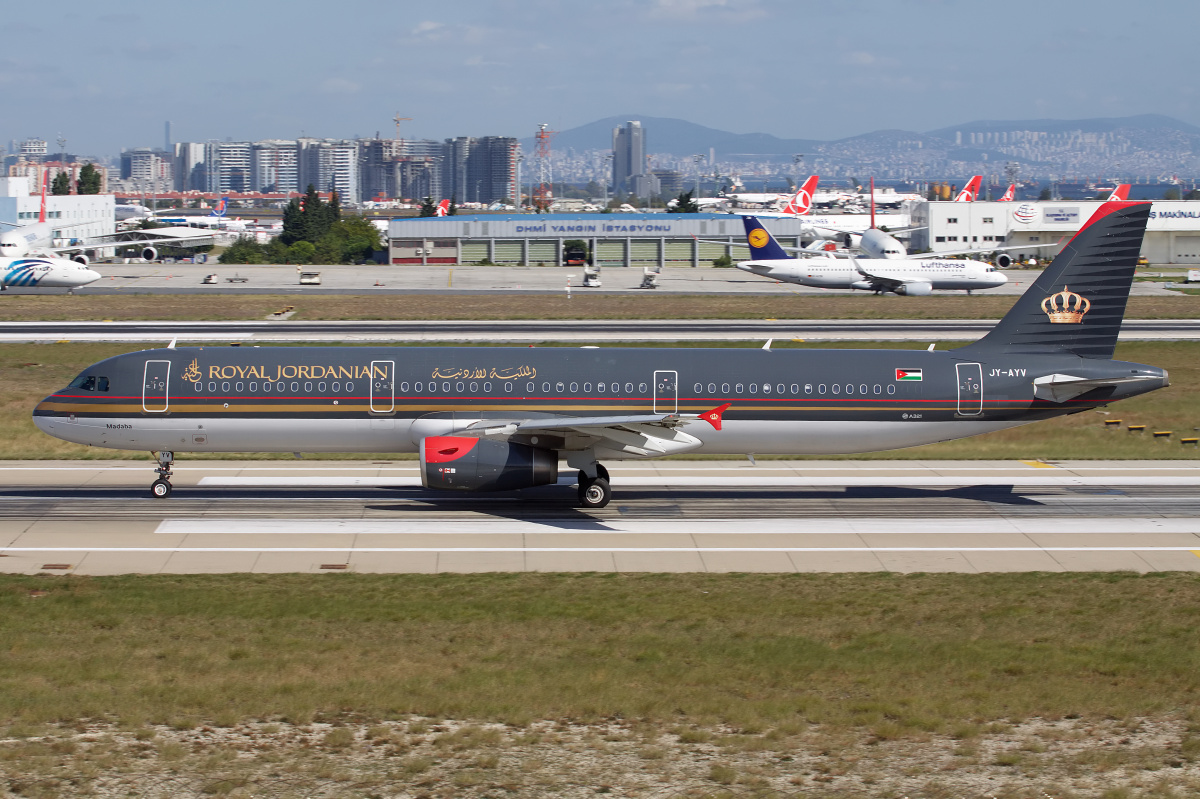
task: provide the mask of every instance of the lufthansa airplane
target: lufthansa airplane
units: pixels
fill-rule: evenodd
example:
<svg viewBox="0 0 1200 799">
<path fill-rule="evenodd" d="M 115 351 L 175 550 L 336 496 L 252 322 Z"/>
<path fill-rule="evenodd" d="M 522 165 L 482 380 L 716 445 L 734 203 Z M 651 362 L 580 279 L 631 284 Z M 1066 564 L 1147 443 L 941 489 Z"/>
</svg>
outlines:
<svg viewBox="0 0 1200 799">
<path fill-rule="evenodd" d="M 782 349 L 595 348 L 203 347 L 141 351 L 100 361 L 37 405 L 33 417 L 40 430 L 64 440 L 112 449 L 151 450 L 159 461 L 152 494 L 167 497 L 175 452 L 418 452 L 424 486 L 435 489 L 493 491 L 556 483 L 561 461 L 578 472 L 579 502 L 584 508 L 604 507 L 612 495 L 604 460 L 641 459 L 688 452 L 722 454 L 823 454 L 880 451 L 966 437 L 1094 408 L 1169 385 L 1162 368 L 1112 360 L 1151 203 L 1114 202 L 1103 205 L 992 331 L 974 344 L 947 351 Z"/>
</svg>

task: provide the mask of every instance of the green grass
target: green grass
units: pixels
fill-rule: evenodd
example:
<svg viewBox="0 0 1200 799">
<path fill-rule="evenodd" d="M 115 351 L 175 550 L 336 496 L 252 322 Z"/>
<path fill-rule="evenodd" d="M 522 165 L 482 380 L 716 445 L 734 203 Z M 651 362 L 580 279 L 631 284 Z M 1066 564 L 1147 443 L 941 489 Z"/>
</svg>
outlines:
<svg viewBox="0 0 1200 799">
<path fill-rule="evenodd" d="M 1200 692 L 1200 574 L 1146 574 L 946 575 L 445 575 L 0 577 L 0 718 L 18 726 L 95 717 L 124 725 L 232 723 L 239 719 L 292 721 L 405 718 L 407 714 L 523 724 L 539 719 L 593 720 L 613 716 L 688 727 L 726 722 L 749 731 L 787 722 L 879 730 L 880 737 L 961 730 L 963 724 L 1071 717 L 1195 716 Z M 345 744 L 339 732 L 325 743 Z"/>
<path fill-rule="evenodd" d="M 1110 417 L 1090 412 L 1040 422 L 979 437 L 883 453 L 849 456 L 853 458 L 982 459 L 1194 459 L 1200 456 L 1200 449 L 1180 446 L 1179 437 L 1195 435 L 1192 428 L 1200 427 L 1200 406 L 1194 400 L 1200 390 L 1200 374 L 1194 366 L 1200 359 L 1200 342 L 1131 342 L 1118 345 L 1116 358 L 1168 368 L 1173 386 L 1109 406 Z M 34 427 L 30 414 L 38 401 L 70 381 L 89 364 L 120 353 L 145 349 L 145 345 L 94 344 L 73 343 L 32 345 L 0 344 L 0 384 L 5 387 L 0 406 L 7 423 L 0 428 L 0 459 L 106 459 L 149 458 L 143 453 L 83 447 L 46 436 Z M 1113 417 L 1176 433 L 1170 440 L 1154 440 L 1150 436 L 1105 429 L 1101 420 Z M 776 341 L 775 348 L 801 347 L 838 349 L 872 347 L 918 349 L 914 343 L 809 343 Z M 292 458 L 291 454 L 251 455 L 237 453 L 225 455 L 183 455 L 185 459 L 214 458 Z M 381 459 L 380 453 L 327 455 L 321 457 Z M 703 343 L 698 346 L 757 347 L 758 343 Z M 939 343 L 939 349 L 950 349 L 952 343 Z M 693 341 L 679 346 L 697 346 Z"/>
</svg>

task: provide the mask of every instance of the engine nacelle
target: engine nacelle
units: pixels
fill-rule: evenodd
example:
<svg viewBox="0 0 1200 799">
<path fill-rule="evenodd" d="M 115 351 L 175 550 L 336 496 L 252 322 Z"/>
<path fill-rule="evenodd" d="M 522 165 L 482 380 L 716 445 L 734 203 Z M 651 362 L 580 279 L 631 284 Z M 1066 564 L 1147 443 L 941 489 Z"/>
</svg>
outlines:
<svg viewBox="0 0 1200 799">
<path fill-rule="evenodd" d="M 929 296 L 932 292 L 932 287 L 930 283 L 926 282 L 911 282 L 897 286 L 894 292 L 898 295 L 905 296 Z"/>
<path fill-rule="evenodd" d="M 151 262 L 157 259 L 157 252 L 155 248 L 147 246 L 141 250 L 141 257 L 144 261 Z"/>
<path fill-rule="evenodd" d="M 523 444 L 470 437 L 452 436 L 429 436 L 420 441 L 420 459 L 422 484 L 427 488 L 445 490 L 478 491 L 496 491 L 513 490 L 554 483 L 558 480 L 558 456 L 556 452 Z"/>
<path fill-rule="evenodd" d="M 71 260 L 84 266 L 88 266 L 90 262 L 89 258 L 86 254 L 82 253 L 78 253 L 71 256 Z"/>
<path fill-rule="evenodd" d="M 1001 253 L 996 258 L 994 263 L 998 268 L 1005 269 L 1012 265 L 1013 261 L 1012 257 L 1005 253 Z"/>
</svg>

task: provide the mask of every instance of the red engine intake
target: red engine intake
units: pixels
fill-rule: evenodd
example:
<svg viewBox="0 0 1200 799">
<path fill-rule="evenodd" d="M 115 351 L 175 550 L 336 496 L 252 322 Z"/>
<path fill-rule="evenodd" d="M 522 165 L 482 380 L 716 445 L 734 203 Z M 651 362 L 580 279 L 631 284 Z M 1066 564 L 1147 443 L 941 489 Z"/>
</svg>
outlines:
<svg viewBox="0 0 1200 799">
<path fill-rule="evenodd" d="M 556 452 L 523 444 L 457 436 L 434 436 L 421 439 L 420 454 L 422 483 L 427 488 L 445 490 L 478 491 L 496 491 L 513 490 L 554 483 L 558 480 L 558 457 Z"/>
</svg>

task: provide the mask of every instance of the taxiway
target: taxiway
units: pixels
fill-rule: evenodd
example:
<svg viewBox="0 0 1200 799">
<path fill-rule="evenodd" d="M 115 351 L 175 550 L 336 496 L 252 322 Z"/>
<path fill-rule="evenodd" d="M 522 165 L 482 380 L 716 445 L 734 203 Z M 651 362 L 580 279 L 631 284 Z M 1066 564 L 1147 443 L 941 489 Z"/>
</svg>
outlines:
<svg viewBox="0 0 1200 799">
<path fill-rule="evenodd" d="M 575 509 L 569 475 L 555 485 L 509 495 L 444 494 L 421 489 L 416 462 L 183 461 L 176 465 L 175 492 L 168 500 L 151 499 L 147 489 L 152 473 L 147 462 L 0 462 L 0 572 L 79 574 L 258 572 L 705 571 L 720 572 L 951 571 L 1200 570 L 1200 464 L 1187 461 L 1103 462 L 741 461 L 674 461 L 610 464 L 615 490 L 614 502 L 600 512 Z"/>
</svg>

